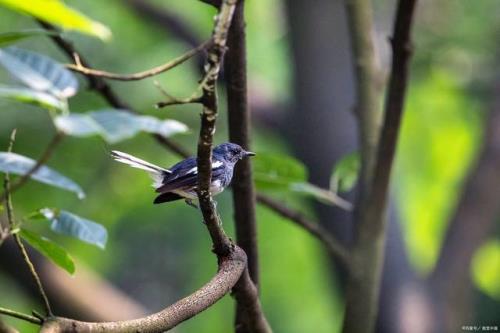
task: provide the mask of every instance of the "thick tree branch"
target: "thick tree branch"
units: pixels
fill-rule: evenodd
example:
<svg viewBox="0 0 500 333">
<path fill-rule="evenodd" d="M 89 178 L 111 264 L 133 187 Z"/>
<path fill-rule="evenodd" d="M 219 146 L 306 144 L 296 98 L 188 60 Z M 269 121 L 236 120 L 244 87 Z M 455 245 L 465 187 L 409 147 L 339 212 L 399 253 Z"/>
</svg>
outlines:
<svg viewBox="0 0 500 333">
<path fill-rule="evenodd" d="M 50 318 L 43 324 L 41 333 L 54 333 L 73 332 L 84 333 L 89 332 L 126 333 L 128 332 L 155 333 L 167 331 L 188 319 L 203 311 L 215 303 L 230 291 L 239 279 L 246 266 L 246 255 L 242 250 L 236 247 L 228 256 L 220 258 L 219 265 L 219 270 L 212 280 L 192 294 L 159 312 L 146 317 L 132 320 L 100 323 L 83 322 L 65 318 L 57 317 Z"/>
<path fill-rule="evenodd" d="M 382 130 L 374 163 L 373 176 L 368 177 L 369 183 L 362 184 L 359 203 L 356 211 L 357 227 L 356 241 L 353 249 L 351 269 L 347 288 L 345 318 L 343 332 L 372 332 L 376 316 L 385 238 L 386 222 L 385 213 L 387 202 L 390 177 L 404 105 L 408 76 L 409 59 L 411 54 L 410 41 L 410 34 L 416 0 L 399 0 L 396 15 L 392 43 L 393 51 L 391 73 L 385 105 L 385 111 Z"/>
<path fill-rule="evenodd" d="M 227 103 L 230 141 L 238 144 L 250 152 L 250 116 L 248 107 L 247 86 L 246 42 L 244 12 L 244 1 L 240 0 L 236 6 L 233 21 L 228 36 L 228 50 L 224 62 L 227 87 Z M 255 191 L 252 176 L 252 172 L 250 159 L 244 159 L 236 165 L 234 172 L 233 191 L 233 197 L 237 242 L 247 254 L 248 260 L 249 275 L 257 286 L 259 281 L 259 274 L 257 244 L 257 231 L 255 211 Z"/>
<path fill-rule="evenodd" d="M 134 81 L 152 77 L 172 69 L 188 60 L 197 54 L 197 53 L 206 49 L 210 46 L 211 42 L 210 40 L 204 42 L 195 48 L 176 58 L 162 65 L 140 72 L 132 74 L 118 74 L 100 70 L 89 68 L 82 64 L 76 53 L 74 55 L 76 64 L 70 64 L 66 65 L 67 68 L 73 71 L 81 73 L 87 76 L 93 76 L 122 81 Z"/>
</svg>

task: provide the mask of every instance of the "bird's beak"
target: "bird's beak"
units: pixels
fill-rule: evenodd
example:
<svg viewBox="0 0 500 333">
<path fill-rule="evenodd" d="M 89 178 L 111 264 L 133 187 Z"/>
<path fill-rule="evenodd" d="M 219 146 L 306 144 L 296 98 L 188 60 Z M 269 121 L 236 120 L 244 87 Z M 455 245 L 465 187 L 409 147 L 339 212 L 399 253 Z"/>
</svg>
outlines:
<svg viewBox="0 0 500 333">
<path fill-rule="evenodd" d="M 253 152 L 247 151 L 246 153 L 245 151 L 245 156 L 253 156 L 257 155 Z"/>
</svg>

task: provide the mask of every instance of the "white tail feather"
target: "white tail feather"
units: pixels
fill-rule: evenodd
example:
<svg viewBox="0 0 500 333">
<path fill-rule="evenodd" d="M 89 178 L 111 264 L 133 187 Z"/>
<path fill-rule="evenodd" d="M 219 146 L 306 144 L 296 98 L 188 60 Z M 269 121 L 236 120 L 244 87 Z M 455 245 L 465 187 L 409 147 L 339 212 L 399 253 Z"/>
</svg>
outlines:
<svg viewBox="0 0 500 333">
<path fill-rule="evenodd" d="M 171 173 L 171 171 L 160 167 L 123 152 L 113 150 L 110 155 L 117 161 L 131 166 L 137 168 L 144 170 L 148 172 L 153 176 L 163 173 Z M 156 181 L 156 177 L 152 177 L 155 179 Z"/>
</svg>

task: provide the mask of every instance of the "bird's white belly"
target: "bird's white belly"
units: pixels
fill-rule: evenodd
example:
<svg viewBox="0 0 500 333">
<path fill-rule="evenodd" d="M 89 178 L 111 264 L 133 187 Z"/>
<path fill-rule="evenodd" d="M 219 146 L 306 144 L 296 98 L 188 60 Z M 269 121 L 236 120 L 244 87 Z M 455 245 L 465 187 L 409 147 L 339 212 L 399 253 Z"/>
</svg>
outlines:
<svg viewBox="0 0 500 333">
<path fill-rule="evenodd" d="M 198 198 L 197 193 L 194 191 L 190 191 L 174 190 L 175 191 L 171 191 L 185 198 L 193 200 L 197 200 Z M 214 196 L 222 192 L 224 188 L 221 185 L 221 180 L 217 180 L 213 182 L 212 183 L 210 187 L 210 193 Z"/>
</svg>

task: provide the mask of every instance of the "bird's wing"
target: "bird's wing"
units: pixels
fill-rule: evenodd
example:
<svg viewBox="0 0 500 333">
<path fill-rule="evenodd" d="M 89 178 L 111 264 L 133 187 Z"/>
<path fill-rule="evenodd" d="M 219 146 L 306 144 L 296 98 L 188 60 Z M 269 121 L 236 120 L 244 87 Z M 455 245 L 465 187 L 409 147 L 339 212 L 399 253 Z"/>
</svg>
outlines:
<svg viewBox="0 0 500 333">
<path fill-rule="evenodd" d="M 170 170 L 174 173 L 166 176 L 163 181 L 163 184 L 156 189 L 156 192 L 161 193 L 171 192 L 171 191 L 184 189 L 195 188 L 197 184 L 198 170 L 196 163 L 196 159 L 194 157 L 193 160 L 185 160 L 181 167 L 177 165 Z M 224 174 L 224 164 L 220 161 L 214 160 L 212 163 L 212 179 L 218 178 Z"/>
</svg>

